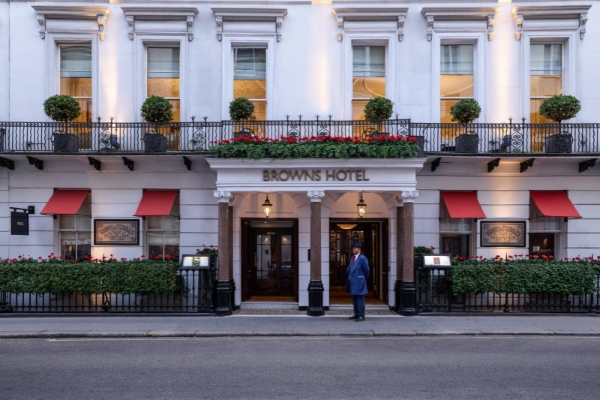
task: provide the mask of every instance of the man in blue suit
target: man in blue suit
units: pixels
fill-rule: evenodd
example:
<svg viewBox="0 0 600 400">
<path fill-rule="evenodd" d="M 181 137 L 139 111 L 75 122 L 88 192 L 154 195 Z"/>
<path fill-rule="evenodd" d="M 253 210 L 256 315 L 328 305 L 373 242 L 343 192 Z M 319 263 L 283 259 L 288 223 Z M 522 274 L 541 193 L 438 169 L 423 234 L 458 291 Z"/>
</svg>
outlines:
<svg viewBox="0 0 600 400">
<path fill-rule="evenodd" d="M 354 315 L 348 319 L 356 321 L 354 322 L 362 322 L 365 318 L 365 300 L 364 296 L 368 293 L 367 284 L 367 279 L 369 276 L 370 271 L 367 258 L 361 254 L 362 246 L 360 241 L 355 241 L 352 248 L 353 256 L 347 269 L 346 292 L 351 292 L 354 310 Z"/>
</svg>

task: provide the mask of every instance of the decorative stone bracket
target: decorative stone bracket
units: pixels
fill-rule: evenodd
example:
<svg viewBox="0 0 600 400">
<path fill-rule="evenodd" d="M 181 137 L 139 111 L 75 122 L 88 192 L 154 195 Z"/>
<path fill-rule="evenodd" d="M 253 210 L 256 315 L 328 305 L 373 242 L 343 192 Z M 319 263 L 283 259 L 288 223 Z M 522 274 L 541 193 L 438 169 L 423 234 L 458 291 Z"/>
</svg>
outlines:
<svg viewBox="0 0 600 400">
<path fill-rule="evenodd" d="M 136 30 L 136 21 L 141 20 L 161 21 L 165 22 L 170 21 L 184 21 L 186 25 L 186 29 L 185 31 L 188 41 L 193 41 L 194 37 L 193 32 L 193 26 L 199 9 L 192 7 L 121 7 L 126 17 L 128 28 L 128 35 L 130 40 L 134 39 L 136 33 L 141 33 Z M 163 32 L 162 30 L 158 32 Z"/>
<path fill-rule="evenodd" d="M 309 190 L 307 194 L 307 195 L 310 200 L 310 202 L 321 202 L 324 197 L 325 197 L 325 193 L 324 191 L 316 190 Z"/>
<path fill-rule="evenodd" d="M 487 24 L 485 29 L 489 42 L 493 37 L 495 20 L 495 16 L 498 10 L 498 7 L 465 7 L 461 8 L 453 7 L 435 7 L 433 8 L 423 8 L 421 12 L 426 20 L 427 26 L 427 40 L 431 41 L 433 37 L 433 33 L 438 30 L 435 25 L 436 21 L 455 22 L 458 29 L 463 21 L 470 21 L 485 20 Z"/>
<path fill-rule="evenodd" d="M 274 22 L 275 26 L 275 33 L 277 42 L 280 42 L 282 38 L 282 27 L 283 19 L 287 14 L 287 9 L 263 8 L 211 8 L 215 16 L 216 26 L 217 40 L 222 42 L 223 32 L 223 23 L 227 21 L 261 22 Z"/>
<path fill-rule="evenodd" d="M 67 20 L 85 20 L 96 21 L 98 26 L 97 30 L 99 39 L 102 41 L 105 37 L 104 28 L 107 17 L 110 12 L 109 8 L 103 7 L 73 6 L 31 6 L 37 12 L 37 20 L 40 26 L 40 30 L 39 32 L 42 39 L 45 39 L 47 32 L 46 22 L 48 19 Z"/>
<path fill-rule="evenodd" d="M 587 13 L 591 7 L 590 5 L 579 5 L 577 6 L 546 6 L 514 7 L 512 11 L 515 17 L 516 29 L 515 35 L 516 40 L 520 40 L 523 32 L 523 24 L 525 20 L 543 20 L 547 22 L 540 27 L 531 30 L 557 30 L 561 29 L 560 24 L 567 20 L 578 20 L 578 25 L 577 29 L 582 40 L 585 36 L 588 17 Z"/>
<path fill-rule="evenodd" d="M 409 8 L 333 8 L 333 15 L 336 17 L 338 29 L 337 40 L 342 43 L 345 32 L 344 27 L 345 21 L 395 21 L 397 24 L 397 33 L 398 41 L 403 41 L 404 35 L 404 26 L 408 9 Z"/>
</svg>

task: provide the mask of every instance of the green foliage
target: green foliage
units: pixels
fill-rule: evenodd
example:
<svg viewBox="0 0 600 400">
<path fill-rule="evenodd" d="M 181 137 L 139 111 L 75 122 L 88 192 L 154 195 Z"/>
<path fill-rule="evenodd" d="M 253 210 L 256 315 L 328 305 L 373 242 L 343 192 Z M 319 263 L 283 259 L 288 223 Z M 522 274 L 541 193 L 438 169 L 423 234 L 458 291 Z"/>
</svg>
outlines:
<svg viewBox="0 0 600 400">
<path fill-rule="evenodd" d="M 81 113 L 81 108 L 76 99 L 71 96 L 65 95 L 57 95 L 47 98 L 43 104 L 45 114 L 53 120 L 55 121 L 66 122 L 76 119 Z"/>
<path fill-rule="evenodd" d="M 144 120 L 150 123 L 162 123 L 171 122 L 173 118 L 173 105 L 166 99 L 163 97 L 154 95 L 147 98 L 144 102 L 141 108 L 141 115 Z"/>
<path fill-rule="evenodd" d="M 229 109 L 230 119 L 237 121 L 244 119 L 249 119 L 254 112 L 254 104 L 247 98 L 243 97 L 239 97 L 230 102 Z"/>
<path fill-rule="evenodd" d="M 157 261 L 135 260 L 116 262 L 69 262 L 56 259 L 43 260 L 45 261 L 26 260 L 15 262 L 0 262 L 0 290 L 15 293 L 78 293 L 85 294 L 114 293 L 163 293 L 177 290 L 177 280 L 176 271 L 179 263 L 172 261 Z"/>
<path fill-rule="evenodd" d="M 574 261 L 562 262 L 527 259 L 520 259 L 512 261 L 495 260 L 487 261 L 473 261 L 455 262 L 450 275 L 454 293 L 483 292 L 524 294 L 568 294 L 579 295 L 595 293 L 597 289 L 595 283 L 596 277 L 600 270 L 597 264 L 587 261 Z"/>
<path fill-rule="evenodd" d="M 434 254 L 435 247 L 433 246 L 428 247 L 424 246 L 415 246 L 414 249 L 414 255 L 417 256 L 421 256 L 427 254 Z"/>
<path fill-rule="evenodd" d="M 471 123 L 478 118 L 481 112 L 481 108 L 476 100 L 472 99 L 464 99 L 460 100 L 452 106 L 450 112 L 452 116 L 452 121 L 457 121 L 462 124 L 467 124 Z"/>
<path fill-rule="evenodd" d="M 299 140 L 284 137 L 280 140 L 263 140 L 259 138 L 244 137 L 237 139 L 220 141 L 213 144 L 211 150 L 217 158 L 241 158 L 258 159 L 268 157 L 279 159 L 314 158 L 329 158 L 348 159 L 352 157 L 357 158 L 409 158 L 416 157 L 419 149 L 414 140 L 395 136 L 384 136 L 378 139 L 371 139 L 320 137 L 304 138 Z"/>
<path fill-rule="evenodd" d="M 372 121 L 380 121 L 389 119 L 393 113 L 393 107 L 394 103 L 390 100 L 386 98 L 382 97 L 377 97 L 369 100 L 365 107 L 364 112 L 367 120 Z"/>
<path fill-rule="evenodd" d="M 576 97 L 569 95 L 555 95 L 552 97 L 544 100 L 540 106 L 539 111 L 542 116 L 556 122 L 560 123 L 560 122 L 574 118 L 581 109 L 580 101 Z"/>
</svg>

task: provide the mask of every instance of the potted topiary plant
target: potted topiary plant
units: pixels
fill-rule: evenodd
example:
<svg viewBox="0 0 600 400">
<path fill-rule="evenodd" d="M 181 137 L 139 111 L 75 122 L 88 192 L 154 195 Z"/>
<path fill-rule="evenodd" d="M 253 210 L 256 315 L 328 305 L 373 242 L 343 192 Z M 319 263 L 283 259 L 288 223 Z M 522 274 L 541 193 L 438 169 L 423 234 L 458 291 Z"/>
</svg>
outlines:
<svg viewBox="0 0 600 400">
<path fill-rule="evenodd" d="M 553 121 L 558 123 L 558 133 L 548 136 L 545 140 L 545 148 L 547 153 L 571 153 L 573 140 L 572 135 L 568 132 L 563 132 L 561 125 L 562 121 L 574 118 L 581 109 L 580 101 L 576 97 L 569 95 L 555 95 L 550 98 L 544 100 L 540 106 L 539 111 L 540 115 Z"/>
<path fill-rule="evenodd" d="M 479 137 L 473 131 L 469 131 L 469 125 L 480 116 L 481 108 L 475 99 L 461 99 L 451 107 L 450 112 L 452 117 L 452 121 L 456 121 L 465 126 L 465 132 L 456 138 L 455 147 L 455 151 L 461 153 L 476 153 L 478 150 Z"/>
<path fill-rule="evenodd" d="M 165 152 L 167 148 L 167 138 L 158 132 L 158 124 L 171 122 L 173 118 L 173 107 L 171 103 L 163 97 L 154 95 L 147 98 L 144 102 L 141 108 L 141 114 L 142 118 L 153 126 L 144 134 L 143 139 L 146 152 Z"/>
<path fill-rule="evenodd" d="M 365 116 L 367 120 L 377 124 L 377 130 L 371 134 L 371 137 L 376 138 L 386 134 L 382 128 L 383 121 L 387 120 L 392 116 L 394 103 L 390 100 L 386 98 L 382 97 L 377 97 L 369 100 L 366 105 L 364 110 Z"/>
<path fill-rule="evenodd" d="M 53 132 L 52 137 L 55 152 L 77 152 L 79 149 L 78 137 L 68 133 L 68 127 L 67 123 L 77 118 L 81 113 L 81 108 L 76 99 L 71 96 L 65 95 L 55 95 L 50 97 L 43 103 L 44 111 L 52 120 L 63 124 L 63 129 L 59 129 Z"/>
<path fill-rule="evenodd" d="M 238 122 L 248 120 L 253 114 L 255 109 L 254 104 L 247 98 L 243 97 L 239 97 L 230 102 L 229 109 L 230 118 L 234 121 Z M 248 128 L 243 128 L 243 122 L 241 127 L 237 132 L 233 132 L 234 138 L 238 138 L 241 136 L 253 136 L 253 131 Z"/>
</svg>

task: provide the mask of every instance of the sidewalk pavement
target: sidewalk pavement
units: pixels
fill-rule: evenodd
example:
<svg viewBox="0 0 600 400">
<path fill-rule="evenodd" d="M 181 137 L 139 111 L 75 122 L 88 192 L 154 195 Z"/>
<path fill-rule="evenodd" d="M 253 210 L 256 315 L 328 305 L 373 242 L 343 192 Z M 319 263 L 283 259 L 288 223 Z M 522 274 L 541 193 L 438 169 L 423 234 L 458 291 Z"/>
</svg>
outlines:
<svg viewBox="0 0 600 400">
<path fill-rule="evenodd" d="M 309 317 L 305 315 L 237 315 L 227 317 L 197 316 L 107 316 L 103 315 L 83 316 L 0 316 L 0 339 L 12 338 L 119 337 L 240 337 L 257 336 L 261 337 L 296 336 L 370 336 L 381 337 L 463 335 L 576 335 L 600 337 L 600 314 L 581 315 L 497 315 L 457 315 L 447 316 L 421 315 L 413 317 L 403 317 L 391 314 L 368 316 L 364 322 L 349 321 L 346 315 L 328 315 L 321 317 Z"/>
</svg>

